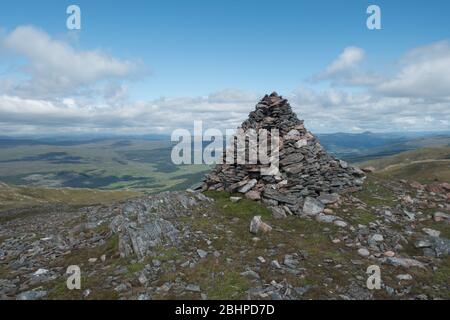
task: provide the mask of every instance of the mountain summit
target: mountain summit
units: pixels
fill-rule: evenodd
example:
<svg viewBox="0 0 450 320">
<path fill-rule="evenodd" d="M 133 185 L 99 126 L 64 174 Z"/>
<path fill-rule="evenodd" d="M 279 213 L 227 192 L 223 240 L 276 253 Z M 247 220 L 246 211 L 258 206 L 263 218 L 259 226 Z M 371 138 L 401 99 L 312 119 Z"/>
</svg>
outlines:
<svg viewBox="0 0 450 320">
<path fill-rule="evenodd" d="M 245 194 L 248 199 L 259 200 L 275 209 L 278 215 L 293 214 L 291 213 L 301 214 L 305 199 L 313 200 L 319 197 L 331 199 L 337 196 L 336 194 L 360 190 L 364 180 L 364 174 L 360 169 L 352 167 L 345 162 L 328 154 L 314 135 L 305 128 L 304 121 L 298 119 L 287 100 L 275 93 L 266 96 L 257 104 L 256 108 L 242 124 L 234 141 L 234 150 L 238 150 L 237 140 L 240 134 L 248 135 L 249 132 L 258 132 L 262 129 L 268 130 L 269 136 L 273 137 L 273 130 L 277 130 L 279 150 L 277 168 L 272 175 L 263 175 L 261 169 L 267 169 L 268 165 L 259 161 L 252 164 L 226 163 L 218 165 L 214 170 L 207 175 L 202 190 L 224 190 L 233 193 L 237 192 Z M 246 152 L 253 147 L 247 144 Z"/>
</svg>

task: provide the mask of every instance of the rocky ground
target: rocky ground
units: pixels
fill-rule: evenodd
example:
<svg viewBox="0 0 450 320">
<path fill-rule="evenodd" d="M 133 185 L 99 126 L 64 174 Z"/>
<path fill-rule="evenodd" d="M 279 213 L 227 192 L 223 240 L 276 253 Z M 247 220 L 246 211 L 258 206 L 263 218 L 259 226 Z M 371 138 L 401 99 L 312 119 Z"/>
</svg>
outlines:
<svg viewBox="0 0 450 320">
<path fill-rule="evenodd" d="M 81 208 L 59 205 L 0 212 L 0 299 L 294 299 L 450 299 L 450 203 L 450 186 L 445 183 L 426 185 L 404 180 L 391 181 L 369 173 L 362 191 L 345 195 L 306 200 L 302 210 L 281 220 L 259 203 L 223 192 L 209 191 L 203 194 L 191 192 L 165 193 L 137 198 L 116 204 Z M 66 286 L 66 268 L 71 265 L 78 265 L 82 271 L 81 290 L 68 290 Z M 377 265 L 381 268 L 382 289 L 370 291 L 366 285 L 369 265 Z"/>
</svg>

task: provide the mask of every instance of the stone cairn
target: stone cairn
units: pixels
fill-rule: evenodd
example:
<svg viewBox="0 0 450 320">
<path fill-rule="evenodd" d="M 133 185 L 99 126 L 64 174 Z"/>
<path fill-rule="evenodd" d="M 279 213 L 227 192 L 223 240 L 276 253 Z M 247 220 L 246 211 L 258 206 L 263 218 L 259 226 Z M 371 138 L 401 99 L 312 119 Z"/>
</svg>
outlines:
<svg viewBox="0 0 450 320">
<path fill-rule="evenodd" d="M 206 176 L 201 190 L 213 190 L 244 194 L 247 198 L 261 202 L 268 206 L 276 217 L 281 217 L 292 214 L 313 214 L 321 209 L 318 200 L 323 204 L 336 202 L 340 193 L 353 192 L 360 189 L 364 181 L 364 174 L 360 169 L 352 167 L 345 162 L 328 154 L 320 144 L 317 138 L 306 129 L 303 121 L 298 119 L 288 102 L 276 93 L 272 93 L 270 96 L 266 95 L 256 106 L 255 110 L 251 112 L 248 119 L 242 123 L 241 128 L 245 134 L 250 128 L 255 130 L 264 129 L 269 130 L 278 129 L 279 135 L 279 171 L 274 175 L 261 175 L 261 168 L 268 165 L 262 165 L 259 161 L 255 164 L 237 164 L 237 160 L 232 164 L 223 163 L 217 166 Z"/>
</svg>

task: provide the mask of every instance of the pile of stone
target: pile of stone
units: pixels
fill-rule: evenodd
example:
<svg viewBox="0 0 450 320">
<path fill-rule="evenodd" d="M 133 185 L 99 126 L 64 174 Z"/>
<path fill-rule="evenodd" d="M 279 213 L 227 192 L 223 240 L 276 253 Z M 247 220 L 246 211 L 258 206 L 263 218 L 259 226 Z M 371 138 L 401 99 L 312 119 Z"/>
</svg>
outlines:
<svg viewBox="0 0 450 320">
<path fill-rule="evenodd" d="M 269 131 L 277 128 L 279 137 L 279 163 L 278 170 L 272 175 L 261 175 L 261 168 L 266 168 L 270 165 L 264 165 L 259 161 L 255 164 L 237 164 L 237 160 L 232 164 L 226 163 L 218 165 L 206 177 L 203 186 L 203 190 L 223 190 L 233 193 L 241 193 L 250 199 L 260 201 L 272 208 L 275 215 L 282 216 L 288 214 L 303 214 L 305 198 L 312 204 L 316 198 L 335 201 L 337 194 L 356 191 L 360 189 L 364 180 L 364 172 L 328 154 L 320 144 L 317 138 L 306 129 L 303 121 L 298 119 L 288 102 L 276 93 L 268 94 L 256 105 L 256 109 L 250 113 L 249 118 L 240 126 L 244 133 L 254 130 L 258 133 L 261 128 Z M 237 149 L 235 140 L 235 150 Z"/>
</svg>

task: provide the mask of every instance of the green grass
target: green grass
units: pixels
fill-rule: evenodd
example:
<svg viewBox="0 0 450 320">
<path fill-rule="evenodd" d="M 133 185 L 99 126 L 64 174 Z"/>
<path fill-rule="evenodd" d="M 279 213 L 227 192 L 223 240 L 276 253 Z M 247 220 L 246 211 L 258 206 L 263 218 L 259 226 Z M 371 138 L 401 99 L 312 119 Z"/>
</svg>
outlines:
<svg viewBox="0 0 450 320">
<path fill-rule="evenodd" d="M 407 164 L 395 166 L 390 167 L 379 172 L 377 174 L 385 179 L 391 179 L 396 180 L 403 179 L 412 180 L 427 184 L 435 182 L 450 182 L 450 159 L 445 161 L 433 161 L 418 163 Z"/>
<path fill-rule="evenodd" d="M 53 266 L 62 266 L 66 267 L 72 265 L 76 265 L 80 266 L 82 273 L 82 278 L 81 280 L 82 290 L 68 290 L 66 285 L 67 277 L 62 277 L 46 285 L 46 289 L 49 290 L 49 295 L 45 298 L 52 300 L 77 300 L 82 299 L 82 294 L 85 289 L 91 289 L 92 293 L 88 298 L 95 300 L 115 300 L 119 297 L 114 290 L 102 288 L 106 277 L 109 275 L 106 269 L 92 272 L 92 266 L 89 266 L 88 259 L 93 258 L 98 258 L 97 264 L 102 264 L 100 257 L 104 254 L 108 260 L 108 264 L 112 266 L 125 264 L 125 260 L 117 258 L 119 235 L 113 235 L 108 239 L 104 245 L 92 248 L 80 249 L 72 252 L 63 258 L 53 262 Z M 132 267 L 137 268 L 136 266 L 131 265 Z"/>
<path fill-rule="evenodd" d="M 415 150 L 403 152 L 395 155 L 381 158 L 360 163 L 358 164 L 362 167 L 367 166 L 373 166 L 379 170 L 384 169 L 390 166 L 401 164 L 403 165 L 412 163 L 416 161 L 439 160 L 450 160 L 450 146 L 446 145 L 444 146 L 439 146 L 427 148 L 422 148 Z"/>
<path fill-rule="evenodd" d="M 219 211 L 229 217 L 251 218 L 256 215 L 259 215 L 263 217 L 270 217 L 271 213 L 266 207 L 259 203 L 245 198 L 243 195 L 237 195 L 244 198 L 237 203 L 234 203 L 230 201 L 231 194 L 226 192 L 210 191 L 206 191 L 205 195 L 212 198 L 216 201 L 216 206 Z"/>
<path fill-rule="evenodd" d="M 65 278 L 61 278 L 47 285 L 45 289 L 50 290 L 48 296 L 45 298 L 48 300 L 82 300 L 84 290 L 89 289 L 93 292 L 89 295 L 88 299 L 93 300 L 117 300 L 119 297 L 117 291 L 102 288 L 104 281 L 105 277 L 102 275 L 97 275 L 93 276 L 81 276 L 81 290 L 69 290 L 66 283 L 67 279 Z"/>
<path fill-rule="evenodd" d="M 416 294 L 420 294 L 435 295 L 441 298 L 446 300 L 450 299 L 450 290 L 442 291 L 436 291 L 433 287 L 433 285 L 445 286 L 448 288 L 450 285 L 450 257 L 447 257 L 440 259 L 437 265 L 435 270 L 426 270 L 418 268 L 412 268 L 404 271 L 404 273 L 408 273 L 413 276 L 412 287 L 412 293 Z M 430 284 L 424 287 L 423 289 L 423 284 Z"/>
<path fill-rule="evenodd" d="M 397 179 L 403 179 L 414 180 L 422 183 L 443 182 L 450 182 L 450 146 L 445 145 L 427 148 L 423 148 L 411 151 L 404 152 L 391 156 L 365 162 L 359 164 L 361 167 L 372 166 L 377 169 L 376 175 L 386 180 Z"/>
<path fill-rule="evenodd" d="M 90 189 L 71 189 L 69 188 L 57 189 L 37 188 L 25 187 L 12 187 L 1 189 L 0 196 L 0 210 L 4 210 L 16 208 L 20 208 L 36 206 L 47 204 L 62 204 L 74 206 L 80 206 L 100 204 L 107 204 L 132 198 L 139 196 L 140 192 L 127 190 L 105 191 Z"/>
<path fill-rule="evenodd" d="M 395 200 L 393 196 L 392 192 L 389 188 L 384 185 L 384 180 L 379 178 L 375 175 L 369 175 L 366 180 L 363 186 L 362 190 L 355 193 L 353 195 L 365 203 L 369 206 L 391 206 L 395 205 Z"/>
<path fill-rule="evenodd" d="M 245 292 L 250 288 L 251 284 L 249 280 L 242 276 L 236 271 L 234 266 L 230 265 L 226 265 L 226 262 L 219 263 L 213 258 L 208 258 L 200 262 L 200 265 L 193 269 L 186 272 L 186 275 L 189 280 L 194 283 L 198 283 L 201 288 L 205 291 L 209 299 L 223 300 L 228 299 L 237 299 L 245 297 Z M 214 272 L 217 275 L 220 271 L 222 274 L 213 280 L 210 275 Z"/>
<path fill-rule="evenodd" d="M 145 263 L 141 262 L 135 262 L 133 263 L 127 264 L 126 266 L 128 270 L 126 276 L 130 278 L 134 277 L 134 276 L 145 268 Z"/>
<path fill-rule="evenodd" d="M 446 257 L 441 264 L 434 273 L 433 276 L 433 283 L 435 283 L 443 285 L 450 285 L 450 257 Z M 450 292 L 448 292 L 447 295 L 450 296 Z"/>
<path fill-rule="evenodd" d="M 374 222 L 377 218 L 377 217 L 369 212 L 361 210 L 356 209 L 352 211 L 351 212 L 348 219 L 348 220 L 354 224 L 368 225 L 369 223 Z"/>
</svg>

